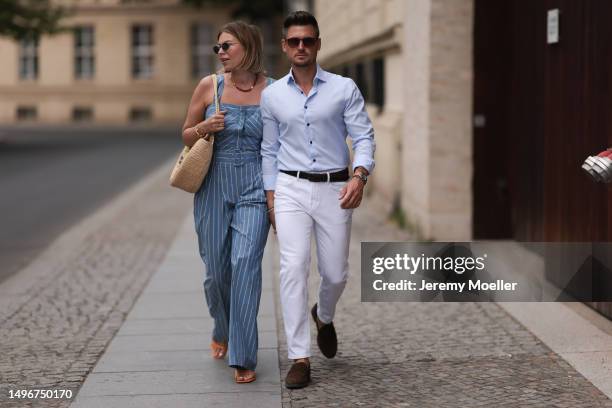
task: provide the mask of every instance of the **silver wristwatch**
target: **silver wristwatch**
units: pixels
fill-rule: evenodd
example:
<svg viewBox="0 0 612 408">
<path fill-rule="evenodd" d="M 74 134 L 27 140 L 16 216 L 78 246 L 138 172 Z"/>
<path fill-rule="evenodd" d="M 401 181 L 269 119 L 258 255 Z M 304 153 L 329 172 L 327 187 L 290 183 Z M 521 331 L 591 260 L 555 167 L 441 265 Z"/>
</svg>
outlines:
<svg viewBox="0 0 612 408">
<path fill-rule="evenodd" d="M 368 176 L 364 174 L 359 172 L 360 173 L 354 173 L 352 177 L 360 179 L 364 183 L 364 187 L 367 184 Z"/>
</svg>

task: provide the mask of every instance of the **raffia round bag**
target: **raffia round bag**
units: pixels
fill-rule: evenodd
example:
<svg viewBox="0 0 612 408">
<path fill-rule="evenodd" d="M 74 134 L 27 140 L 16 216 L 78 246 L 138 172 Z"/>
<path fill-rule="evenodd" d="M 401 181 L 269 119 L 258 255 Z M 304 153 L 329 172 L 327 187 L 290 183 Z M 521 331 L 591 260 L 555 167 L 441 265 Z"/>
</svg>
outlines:
<svg viewBox="0 0 612 408">
<path fill-rule="evenodd" d="M 214 140 L 214 133 L 208 133 L 203 137 L 198 139 L 192 147 L 185 146 L 178 159 L 171 173 L 170 180 L 171 185 L 190 193 L 194 193 L 198 191 L 207 173 L 212 160 Z M 217 74 L 212 75 L 213 82 L 215 109 L 217 114 L 220 110 L 217 89 Z"/>
</svg>

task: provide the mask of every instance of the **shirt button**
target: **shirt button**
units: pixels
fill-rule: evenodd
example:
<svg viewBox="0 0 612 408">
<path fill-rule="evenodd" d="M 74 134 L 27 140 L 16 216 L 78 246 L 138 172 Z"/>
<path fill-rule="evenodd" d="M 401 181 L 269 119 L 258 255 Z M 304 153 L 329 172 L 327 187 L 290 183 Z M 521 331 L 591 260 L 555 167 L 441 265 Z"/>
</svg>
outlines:
<svg viewBox="0 0 612 408">
<path fill-rule="evenodd" d="M 310 126 L 310 123 L 307 123 L 307 126 Z"/>
<path fill-rule="evenodd" d="M 305 104 L 304 108 L 307 109 L 308 108 Z"/>
<path fill-rule="evenodd" d="M 310 141 L 310 144 L 312 144 L 312 141 Z"/>
<path fill-rule="evenodd" d="M 316 162 L 316 159 L 313 159 L 313 162 Z"/>
</svg>

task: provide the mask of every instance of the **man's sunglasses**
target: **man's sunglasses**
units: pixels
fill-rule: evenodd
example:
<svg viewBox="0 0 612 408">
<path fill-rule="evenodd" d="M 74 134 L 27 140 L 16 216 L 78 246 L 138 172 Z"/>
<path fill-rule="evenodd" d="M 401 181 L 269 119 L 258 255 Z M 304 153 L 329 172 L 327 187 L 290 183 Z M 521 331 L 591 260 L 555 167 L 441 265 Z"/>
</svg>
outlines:
<svg viewBox="0 0 612 408">
<path fill-rule="evenodd" d="M 225 42 L 221 44 L 217 44 L 213 46 L 213 50 L 215 54 L 218 54 L 220 50 L 223 50 L 225 53 L 230 47 L 231 46 L 235 43 Z"/>
<path fill-rule="evenodd" d="M 313 47 L 316 43 L 318 38 L 310 37 L 301 38 L 294 37 L 290 38 L 287 38 L 286 41 L 287 45 L 291 48 L 295 48 L 299 47 L 301 41 L 303 43 L 304 47 Z"/>
</svg>

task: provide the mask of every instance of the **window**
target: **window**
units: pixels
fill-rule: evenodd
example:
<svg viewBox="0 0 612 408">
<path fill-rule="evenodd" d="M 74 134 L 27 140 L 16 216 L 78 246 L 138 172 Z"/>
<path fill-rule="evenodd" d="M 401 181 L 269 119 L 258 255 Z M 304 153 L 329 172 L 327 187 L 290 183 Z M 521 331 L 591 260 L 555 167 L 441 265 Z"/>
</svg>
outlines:
<svg viewBox="0 0 612 408">
<path fill-rule="evenodd" d="M 93 109 L 90 107 L 81 107 L 78 106 L 73 108 L 72 114 L 72 118 L 74 122 L 89 122 L 93 120 Z"/>
<path fill-rule="evenodd" d="M 280 77 L 284 76 L 286 72 L 284 72 L 286 68 L 283 64 L 278 64 L 281 60 L 281 50 L 278 44 L 280 40 L 280 33 L 274 21 L 269 19 L 258 20 L 257 23 L 261 30 L 264 43 L 263 44 L 263 49 L 264 53 L 263 58 L 264 68 L 267 72 L 267 76 Z"/>
<path fill-rule="evenodd" d="M 366 79 L 365 65 L 362 61 L 356 64 L 355 73 L 355 77 L 354 79 L 357 86 L 361 92 L 363 96 L 364 100 L 368 100 L 369 95 L 368 88 L 368 83 Z"/>
<path fill-rule="evenodd" d="M 362 94 L 366 102 L 376 105 L 381 110 L 383 109 L 385 96 L 384 91 L 385 84 L 384 65 L 384 59 L 382 56 L 371 59 L 364 59 L 345 65 L 340 65 L 335 67 L 334 72 L 338 72 L 343 76 L 352 78 Z"/>
<path fill-rule="evenodd" d="M 150 25 L 136 25 L 132 27 L 132 75 L 134 78 L 141 79 L 151 78 L 153 74 L 154 55 L 153 50 L 154 43 L 153 38 L 153 27 Z"/>
<path fill-rule="evenodd" d="M 38 75 L 38 39 L 25 39 L 20 41 L 19 48 L 19 78 L 23 80 L 32 80 L 37 79 Z"/>
<path fill-rule="evenodd" d="M 74 67 L 75 77 L 78 79 L 89 79 L 93 78 L 95 72 L 95 68 L 94 45 L 95 47 L 94 31 L 93 27 L 77 27 L 74 31 Z"/>
<path fill-rule="evenodd" d="M 196 23 L 191 26 L 191 74 L 193 78 L 201 78 L 215 71 L 215 58 L 212 49 L 213 45 L 213 35 L 212 28 L 209 24 L 203 23 Z"/>
<path fill-rule="evenodd" d="M 152 118 L 152 113 L 150 108 L 148 107 L 135 107 L 130 110 L 129 118 L 131 122 L 146 122 L 151 120 Z"/>
<path fill-rule="evenodd" d="M 349 77 L 351 76 L 350 67 L 347 65 L 342 66 L 341 75 L 345 77 Z"/>
<path fill-rule="evenodd" d="M 18 121 L 32 121 L 37 119 L 37 108 L 34 106 L 18 106 L 16 112 L 16 117 Z"/>
<path fill-rule="evenodd" d="M 384 59 L 380 57 L 373 60 L 372 65 L 372 74 L 373 78 L 372 95 L 371 102 L 378 106 L 381 110 L 384 105 L 384 86 L 385 82 L 384 73 Z"/>
</svg>

